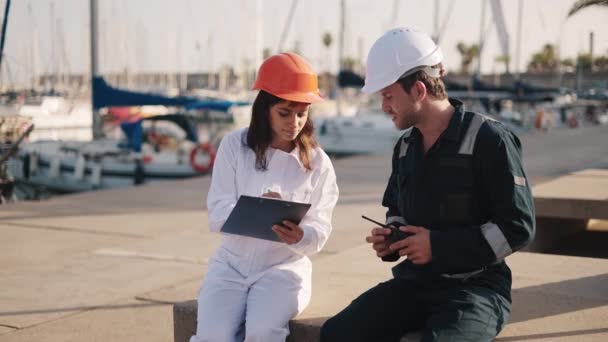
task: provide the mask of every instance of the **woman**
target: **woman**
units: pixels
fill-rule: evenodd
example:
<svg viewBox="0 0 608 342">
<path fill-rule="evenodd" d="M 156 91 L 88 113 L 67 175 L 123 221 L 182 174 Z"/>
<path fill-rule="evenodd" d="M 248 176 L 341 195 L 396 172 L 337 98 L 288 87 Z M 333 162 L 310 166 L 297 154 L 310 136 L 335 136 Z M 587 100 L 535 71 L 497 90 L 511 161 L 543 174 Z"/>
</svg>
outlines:
<svg viewBox="0 0 608 342">
<path fill-rule="evenodd" d="M 322 101 L 318 91 L 317 77 L 305 59 L 293 53 L 283 53 L 270 57 L 261 65 L 253 89 L 260 90 L 253 105 L 251 122 L 248 128 L 235 131 L 224 137 L 218 151 L 207 201 L 210 230 L 218 233 L 241 195 L 273 197 L 291 201 L 311 203 L 311 207 L 299 225 L 287 221 L 272 228 L 282 242 L 275 242 L 236 235 L 224 234 L 219 248 L 211 259 L 199 293 L 197 334 L 191 338 L 191 342 L 214 341 L 220 342 L 243 341 L 284 342 L 289 333 L 288 322 L 305 308 L 309 301 L 311 292 L 311 262 L 308 256 L 319 251 L 328 239 L 331 229 L 332 212 L 339 196 L 334 170 L 329 158 L 317 145 L 311 120 L 308 114 L 311 103 Z"/>
</svg>

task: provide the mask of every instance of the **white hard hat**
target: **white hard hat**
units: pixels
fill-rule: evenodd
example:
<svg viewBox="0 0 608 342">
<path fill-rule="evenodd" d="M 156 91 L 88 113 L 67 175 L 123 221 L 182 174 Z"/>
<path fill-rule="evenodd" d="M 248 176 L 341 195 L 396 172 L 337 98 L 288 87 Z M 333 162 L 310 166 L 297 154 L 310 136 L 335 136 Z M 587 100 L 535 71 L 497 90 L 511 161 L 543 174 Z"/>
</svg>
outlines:
<svg viewBox="0 0 608 342">
<path fill-rule="evenodd" d="M 365 84 L 361 91 L 368 93 L 372 93 L 380 90 L 392 84 L 401 78 L 418 70 L 425 70 L 429 76 L 435 77 L 439 77 L 439 69 L 426 68 L 440 63 L 444 57 L 440 48 L 426 33 L 410 28 L 397 28 L 387 32 L 376 41 L 371 48 L 367 58 L 367 62 Z"/>
</svg>

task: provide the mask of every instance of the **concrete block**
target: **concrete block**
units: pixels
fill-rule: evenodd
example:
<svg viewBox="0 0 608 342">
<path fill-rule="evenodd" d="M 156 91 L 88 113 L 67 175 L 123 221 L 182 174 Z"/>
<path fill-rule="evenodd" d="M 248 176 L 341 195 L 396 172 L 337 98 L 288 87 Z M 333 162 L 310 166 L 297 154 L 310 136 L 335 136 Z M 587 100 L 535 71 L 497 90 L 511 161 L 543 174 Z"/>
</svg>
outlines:
<svg viewBox="0 0 608 342">
<path fill-rule="evenodd" d="M 588 221 L 587 219 L 570 219 L 558 218 L 536 217 L 536 234 L 534 240 L 523 250 L 530 252 L 546 252 L 552 249 L 565 239 L 587 229 Z"/>
<path fill-rule="evenodd" d="M 173 309 L 174 337 L 174 342 L 188 342 L 191 336 L 196 333 L 197 300 L 191 300 L 184 302 L 174 304 Z"/>
<path fill-rule="evenodd" d="M 196 300 L 192 300 L 175 304 L 173 308 L 174 322 L 174 342 L 188 342 L 190 338 L 196 331 L 196 326 L 197 304 Z M 321 318 L 315 318 L 295 319 L 290 322 L 290 335 L 286 342 L 317 342 L 320 338 L 320 329 L 323 324 L 329 317 L 323 317 Z M 417 341 L 421 338 L 419 333 L 413 333 L 402 338 L 401 342 L 412 342 Z"/>
<path fill-rule="evenodd" d="M 534 187 L 533 190 L 537 217 L 567 218 L 570 219 L 608 219 L 608 173 L 604 170 L 596 170 L 590 169 L 561 177 Z"/>
</svg>

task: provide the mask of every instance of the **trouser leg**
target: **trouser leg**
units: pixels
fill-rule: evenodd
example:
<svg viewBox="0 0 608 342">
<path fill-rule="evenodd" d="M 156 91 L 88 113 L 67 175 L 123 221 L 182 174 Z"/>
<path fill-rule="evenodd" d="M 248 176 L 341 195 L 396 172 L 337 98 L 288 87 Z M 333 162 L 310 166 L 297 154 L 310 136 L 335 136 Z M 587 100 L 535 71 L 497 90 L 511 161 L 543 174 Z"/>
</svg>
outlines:
<svg viewBox="0 0 608 342">
<path fill-rule="evenodd" d="M 382 283 L 367 291 L 354 300 L 351 304 L 324 324 L 321 329 L 321 342 L 362 341 L 376 342 L 383 341 L 398 341 L 406 332 L 419 329 L 423 320 L 416 297 L 417 287 L 411 282 L 400 279 L 392 279 Z"/>
<path fill-rule="evenodd" d="M 437 290 L 424 296 L 428 299 L 428 307 L 430 311 L 430 316 L 426 324 L 422 339 L 423 342 L 463 341 L 473 341 L 477 342 L 492 341 L 501 330 L 509 319 L 511 307 L 510 300 L 490 289 L 481 286 L 463 285 L 463 286 L 450 289 Z"/>
<path fill-rule="evenodd" d="M 242 334 L 247 294 L 247 286 L 242 282 L 238 281 L 240 276 L 233 270 L 229 266 L 216 262 L 209 265 L 209 269 L 203 280 L 199 293 L 198 299 L 197 322 L 197 331 L 196 335 L 191 337 L 190 342 L 231 342 L 242 341 Z"/>
<path fill-rule="evenodd" d="M 284 342 L 289 334 L 288 322 L 306 307 L 310 299 L 310 279 L 303 279 L 292 271 L 284 269 L 272 269 L 251 286 L 247 300 L 245 342 Z"/>
</svg>

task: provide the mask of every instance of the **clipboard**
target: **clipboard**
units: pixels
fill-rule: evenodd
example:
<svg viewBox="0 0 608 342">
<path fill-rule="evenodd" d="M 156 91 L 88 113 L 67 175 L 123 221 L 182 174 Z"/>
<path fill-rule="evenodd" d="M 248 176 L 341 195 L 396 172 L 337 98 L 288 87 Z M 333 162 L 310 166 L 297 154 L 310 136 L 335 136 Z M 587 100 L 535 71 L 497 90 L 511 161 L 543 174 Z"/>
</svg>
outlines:
<svg viewBox="0 0 608 342">
<path fill-rule="evenodd" d="M 282 220 L 288 220 L 293 222 L 299 224 L 311 206 L 309 203 L 302 203 L 262 197 L 256 197 L 241 195 L 226 221 L 220 231 L 226 233 L 239 235 L 278 242 L 282 242 L 271 228 L 276 224 L 282 224 Z"/>
</svg>

